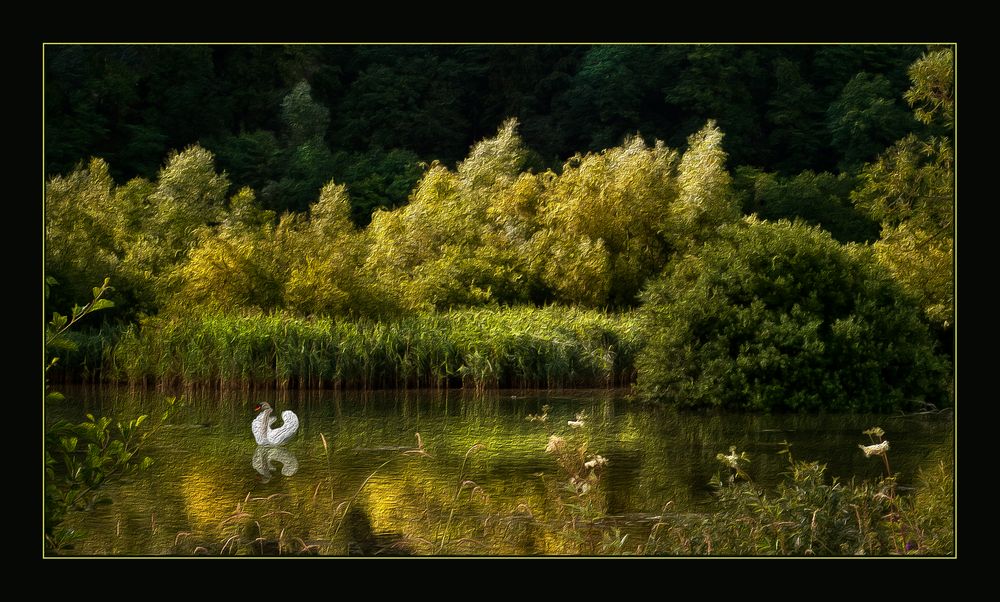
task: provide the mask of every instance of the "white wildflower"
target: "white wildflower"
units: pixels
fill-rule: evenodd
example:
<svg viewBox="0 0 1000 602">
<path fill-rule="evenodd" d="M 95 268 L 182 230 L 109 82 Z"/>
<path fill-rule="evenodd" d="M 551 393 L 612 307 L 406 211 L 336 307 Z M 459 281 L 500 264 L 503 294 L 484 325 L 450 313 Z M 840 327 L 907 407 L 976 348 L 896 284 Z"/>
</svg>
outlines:
<svg viewBox="0 0 1000 602">
<path fill-rule="evenodd" d="M 592 469 L 606 465 L 608 462 L 608 460 L 602 456 L 598 455 L 583 464 L 585 468 Z"/>
<path fill-rule="evenodd" d="M 729 456 L 721 453 L 717 454 L 717 460 L 730 467 L 730 468 L 738 470 L 740 461 L 748 460 L 745 452 L 737 455 L 735 446 L 731 446 Z"/>
<path fill-rule="evenodd" d="M 877 444 L 867 446 L 859 444 L 859 448 L 863 451 L 866 457 L 869 457 L 877 455 L 884 455 L 889 449 L 889 441 L 887 440 Z"/>
<path fill-rule="evenodd" d="M 565 440 L 557 435 L 552 434 L 549 438 L 548 443 L 545 449 L 545 453 L 553 453 L 558 451 L 565 445 Z"/>
<path fill-rule="evenodd" d="M 577 420 L 575 421 L 571 420 L 566 423 L 571 427 L 576 428 L 580 428 L 584 426 L 585 422 L 581 420 Z"/>
</svg>

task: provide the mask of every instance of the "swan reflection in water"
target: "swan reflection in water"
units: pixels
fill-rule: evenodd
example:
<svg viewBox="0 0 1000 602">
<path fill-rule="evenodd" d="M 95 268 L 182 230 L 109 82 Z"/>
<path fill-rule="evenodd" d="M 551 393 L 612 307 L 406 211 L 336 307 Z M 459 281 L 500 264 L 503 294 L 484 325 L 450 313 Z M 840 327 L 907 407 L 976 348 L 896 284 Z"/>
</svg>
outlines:
<svg viewBox="0 0 1000 602">
<path fill-rule="evenodd" d="M 284 476 L 293 476 L 298 470 L 298 461 L 294 454 L 288 450 L 282 447 L 258 446 L 255 451 L 251 463 L 252 467 L 262 476 L 262 482 L 266 483 L 270 481 L 273 472 L 277 470 L 274 464 L 275 461 L 281 464 L 280 474 Z"/>
</svg>

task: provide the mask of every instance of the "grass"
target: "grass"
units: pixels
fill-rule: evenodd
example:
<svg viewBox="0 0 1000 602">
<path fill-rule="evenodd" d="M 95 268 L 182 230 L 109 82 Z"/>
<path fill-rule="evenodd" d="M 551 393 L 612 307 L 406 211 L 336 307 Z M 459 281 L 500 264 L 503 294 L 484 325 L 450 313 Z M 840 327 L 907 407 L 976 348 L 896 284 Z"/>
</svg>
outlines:
<svg viewBox="0 0 1000 602">
<path fill-rule="evenodd" d="M 542 308 L 470 309 L 416 315 L 392 321 L 379 321 L 297 317 L 285 314 L 257 315 L 205 315 L 192 318 L 154 318 L 118 330 L 108 329 L 79 337 L 76 350 L 63 365 L 63 378 L 126 382 L 133 385 L 186 386 L 221 388 L 343 388 L 347 389 L 468 387 L 477 389 L 502 388 L 555 388 L 629 385 L 634 379 L 634 358 L 641 343 L 637 320 L 631 315 L 551 306 Z"/>
</svg>

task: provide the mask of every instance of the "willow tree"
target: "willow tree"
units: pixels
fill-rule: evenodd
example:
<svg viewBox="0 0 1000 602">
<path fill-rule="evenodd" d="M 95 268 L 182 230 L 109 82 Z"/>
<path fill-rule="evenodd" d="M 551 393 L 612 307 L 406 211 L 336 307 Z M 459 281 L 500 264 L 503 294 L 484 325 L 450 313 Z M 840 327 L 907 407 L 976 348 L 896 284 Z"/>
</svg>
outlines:
<svg viewBox="0 0 1000 602">
<path fill-rule="evenodd" d="M 169 274 L 170 298 L 166 306 L 171 313 L 209 309 L 227 311 L 251 308 L 267 310 L 283 306 L 283 289 L 288 271 L 283 265 L 288 250 L 279 242 L 288 238 L 296 219 L 288 215 L 276 225 L 273 212 L 260 210 L 257 206 L 254 193 L 245 187 L 230 200 L 230 208 L 218 228 L 199 228 L 197 242 L 184 262 L 177 265 Z"/>
<path fill-rule="evenodd" d="M 370 250 L 364 269 L 384 290 L 394 292 L 401 306 L 411 309 L 426 309 L 479 304 L 492 301 L 511 302 L 527 299 L 530 265 L 526 260 L 526 246 L 535 228 L 533 224 L 538 188 L 531 175 L 522 173 L 528 153 L 516 131 L 516 121 L 510 120 L 502 125 L 496 136 L 477 143 L 453 172 L 437 162 L 432 165 L 417 184 L 407 205 L 390 212 L 376 211 L 366 233 Z"/>
<path fill-rule="evenodd" d="M 678 182 L 679 194 L 676 202 L 670 206 L 665 228 L 669 235 L 669 240 L 677 251 L 686 252 L 712 238 L 719 226 L 739 220 L 740 212 L 732 188 L 732 179 L 725 166 L 727 157 L 722 145 L 724 135 L 711 119 L 706 126 L 688 138 L 688 147 L 679 164 Z"/>
<path fill-rule="evenodd" d="M 668 255 L 668 249 L 662 233 L 668 208 L 678 198 L 677 168 L 678 154 L 658 142 L 651 148 L 637 135 L 629 139 L 621 146 L 585 156 L 575 156 L 566 163 L 561 174 L 552 179 L 544 194 L 542 223 L 546 229 L 541 239 L 545 253 L 550 258 L 544 270 L 545 281 L 563 302 L 593 305 L 631 305 L 648 277 L 663 267 Z"/>
<path fill-rule="evenodd" d="M 318 200 L 310 206 L 308 222 L 300 224 L 294 233 L 292 245 L 282 251 L 290 261 L 288 277 L 284 292 L 285 306 L 305 314 L 338 315 L 380 314 L 382 304 L 370 283 L 360 274 L 365 258 L 364 245 L 350 218 L 351 210 L 350 198 L 344 185 L 330 181 L 322 189 Z"/>
<path fill-rule="evenodd" d="M 118 214 L 115 205 L 114 183 L 110 175 L 108 164 L 101 159 L 92 159 L 86 166 L 82 165 L 65 177 L 56 177 L 49 181 L 46 188 L 45 211 L 45 253 L 46 271 L 62 284 L 62 291 L 56 291 L 72 299 L 82 298 L 93 284 L 116 272 L 122 256 L 115 231 L 114 216 Z M 66 305 L 61 297 L 54 300 L 56 305 Z"/>
<path fill-rule="evenodd" d="M 913 108 L 916 118 L 928 127 L 924 136 L 911 135 L 900 140 L 862 171 L 862 184 L 852 196 L 855 203 L 882 224 L 882 234 L 875 246 L 879 260 L 886 265 L 909 292 L 918 298 L 928 319 L 944 334 L 949 331 L 954 319 L 953 266 L 954 215 L 956 200 L 954 194 L 954 157 L 952 143 L 954 120 L 954 73 L 952 51 L 946 48 L 930 52 L 910 66 L 911 86 L 905 97 Z"/>
<path fill-rule="evenodd" d="M 153 183 L 137 177 L 122 186 L 116 186 L 103 159 L 95 159 L 66 176 L 51 179 L 46 190 L 46 269 L 67 285 L 65 293 L 80 296 L 80 289 L 89 290 L 89 283 L 110 276 L 116 280 L 115 305 L 138 311 L 155 312 L 170 294 L 164 280 L 172 269 L 184 262 L 203 229 L 222 218 L 228 179 L 214 170 L 214 155 L 199 146 L 192 146 L 180 152 L 173 152 Z"/>
</svg>

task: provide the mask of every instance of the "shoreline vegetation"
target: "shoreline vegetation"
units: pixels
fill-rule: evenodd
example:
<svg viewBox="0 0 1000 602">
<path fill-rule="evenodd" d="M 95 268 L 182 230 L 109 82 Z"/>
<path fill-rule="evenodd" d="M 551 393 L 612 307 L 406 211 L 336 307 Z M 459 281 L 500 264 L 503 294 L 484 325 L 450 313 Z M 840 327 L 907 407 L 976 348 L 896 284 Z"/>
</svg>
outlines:
<svg viewBox="0 0 1000 602">
<path fill-rule="evenodd" d="M 65 381 L 109 382 L 158 387 L 190 386 L 226 389 L 275 388 L 355 389 L 416 388 L 522 389 L 616 387 L 627 386 L 635 380 L 635 356 L 642 344 L 636 315 L 551 306 L 543 308 L 469 309 L 418 315 L 390 322 L 297 317 L 285 314 L 257 315 L 207 315 L 177 320 L 149 319 L 140 328 L 134 325 L 71 334 L 75 349 L 64 354 L 61 374 L 52 375 Z"/>
<path fill-rule="evenodd" d="M 363 47 L 47 45 L 45 233 L 46 403 L 64 399 L 49 383 L 122 384 L 143 389 L 295 390 L 460 389 L 478 394 L 500 390 L 634 387 L 634 398 L 684 410 L 880 414 L 948 410 L 955 405 L 955 58 L 953 46 L 742 46 Z M 820 462 L 795 460 L 786 445 L 788 473 L 777 489 L 759 485 L 744 450 L 718 450 L 714 514 L 676 517 L 665 506 L 640 545 L 612 523 L 606 502 L 618 458 L 593 444 L 582 412 L 533 444 L 547 456 L 545 505 L 557 511 L 552 534 L 526 507 L 489 507 L 489 491 L 472 481 L 466 467 L 484 447 L 471 440 L 449 492 L 424 510 L 428 529 L 411 549 L 429 555 L 468 553 L 475 542 L 514 537 L 511 528 L 539 529 L 574 553 L 692 555 L 954 555 L 954 451 L 921 470 L 916 490 L 898 487 L 884 430 L 872 426 L 859 453 L 886 468 L 879 479 L 839 482 Z M 72 524 L 106 500 L 105 491 L 153 466 L 145 442 L 184 405 L 169 399 L 160 419 L 95 417 L 47 426 L 45 445 L 45 551 L 61 554 L 83 535 Z M 225 539 L 176 537 L 171 554 L 348 553 L 360 540 L 344 530 L 388 460 L 343 498 L 329 471 L 330 505 L 316 503 L 322 482 L 298 502 L 325 521 L 324 540 L 285 537 L 303 525 L 263 519 L 294 514 L 283 497 L 246 498 L 225 521 Z M 399 461 L 431 462 L 435 442 L 416 433 L 416 447 L 398 452 Z M 335 462 L 322 432 L 308 444 Z M 210 498 L 205 515 L 218 517 L 218 498 Z"/>
<path fill-rule="evenodd" d="M 519 117 L 502 120 L 494 135 L 473 144 L 462 162 L 424 164 L 405 204 L 375 210 L 366 224 L 354 221 L 357 189 L 331 179 L 313 189 L 318 196 L 305 212 L 269 205 L 262 189 L 239 187 L 207 148 L 196 143 L 169 154 L 156 177 L 117 182 L 111 162 L 99 156 L 49 180 L 46 190 L 46 271 L 56 282 L 50 307 L 67 308 L 100 281 L 114 282 L 100 331 L 77 336 L 77 359 L 67 356 L 65 377 L 160 385 L 380 388 L 385 387 L 578 387 L 635 385 L 640 396 L 672 405 L 765 411 L 907 411 L 953 404 L 954 279 L 952 271 L 954 214 L 953 159 L 953 56 L 950 48 L 931 48 L 908 69 L 911 86 L 903 95 L 913 113 L 871 91 L 861 76 L 845 87 L 847 105 L 892 110 L 913 126 L 895 144 L 839 173 L 780 175 L 731 164 L 724 123 L 709 116 L 677 147 L 628 132 L 617 145 L 569 157 L 561 166 L 540 167 L 522 135 Z M 303 156 L 311 156 L 330 112 L 302 84 L 282 103 L 282 117 Z M 856 121 L 863 114 L 841 106 Z"/>
</svg>

